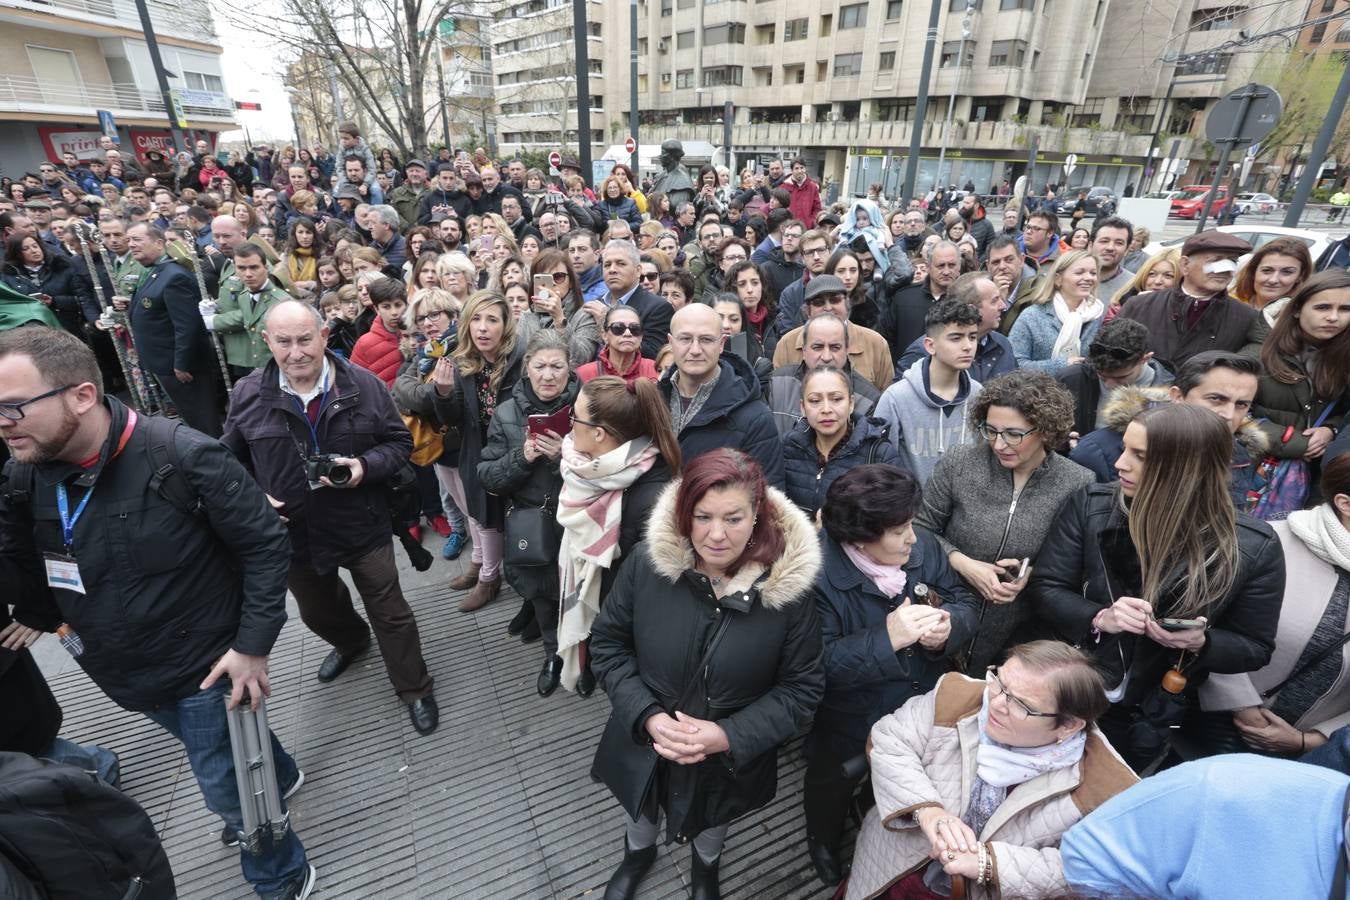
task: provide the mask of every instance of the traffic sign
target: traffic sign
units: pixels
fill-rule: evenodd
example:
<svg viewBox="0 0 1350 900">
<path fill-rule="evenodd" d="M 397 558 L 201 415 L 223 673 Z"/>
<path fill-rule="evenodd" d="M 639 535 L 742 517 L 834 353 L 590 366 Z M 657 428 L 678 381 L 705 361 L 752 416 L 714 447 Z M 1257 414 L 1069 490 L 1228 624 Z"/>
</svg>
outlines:
<svg viewBox="0 0 1350 900">
<path fill-rule="evenodd" d="M 262 108 L 261 103 L 253 101 L 245 101 L 235 100 L 234 105 L 237 110 L 246 111 L 260 111 Z"/>
<path fill-rule="evenodd" d="M 554 151 L 549 154 L 548 161 L 550 166 L 555 169 L 559 168 L 562 160 L 561 154 L 557 151 Z"/>
<path fill-rule="evenodd" d="M 1248 159 L 1254 159 L 1260 154 L 1260 143 L 1255 143 L 1247 148 L 1246 155 Z"/>
<path fill-rule="evenodd" d="M 635 139 L 631 135 L 626 138 L 624 146 L 626 151 L 631 155 L 636 149 L 637 145 Z"/>
<path fill-rule="evenodd" d="M 1211 143 L 1252 144 L 1263 140 L 1272 133 L 1279 121 L 1283 110 L 1282 100 L 1278 92 L 1266 85 L 1250 84 L 1231 92 L 1220 100 L 1209 113 L 1206 120 L 1206 136 Z"/>
<path fill-rule="evenodd" d="M 1063 171 L 1066 176 L 1070 176 L 1075 171 L 1078 158 L 1076 154 L 1071 153 L 1066 156 L 1063 165 Z"/>
<path fill-rule="evenodd" d="M 172 116 L 178 127 L 185 129 L 189 127 L 189 125 L 183 110 L 181 95 L 180 91 L 175 89 L 170 91 L 170 100 Z"/>
</svg>

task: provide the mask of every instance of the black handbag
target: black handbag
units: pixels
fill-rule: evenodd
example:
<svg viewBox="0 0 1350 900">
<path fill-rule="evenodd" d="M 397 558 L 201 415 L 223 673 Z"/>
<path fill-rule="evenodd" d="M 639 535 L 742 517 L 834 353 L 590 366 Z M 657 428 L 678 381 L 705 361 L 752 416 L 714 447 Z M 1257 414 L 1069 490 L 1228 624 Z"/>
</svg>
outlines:
<svg viewBox="0 0 1350 900">
<path fill-rule="evenodd" d="M 529 506 L 519 507 L 512 505 L 508 507 L 505 513 L 503 558 L 505 565 L 515 567 L 544 566 L 556 564 L 560 548 L 561 530 L 556 521 L 556 513 L 546 497 L 542 507 Z"/>
</svg>

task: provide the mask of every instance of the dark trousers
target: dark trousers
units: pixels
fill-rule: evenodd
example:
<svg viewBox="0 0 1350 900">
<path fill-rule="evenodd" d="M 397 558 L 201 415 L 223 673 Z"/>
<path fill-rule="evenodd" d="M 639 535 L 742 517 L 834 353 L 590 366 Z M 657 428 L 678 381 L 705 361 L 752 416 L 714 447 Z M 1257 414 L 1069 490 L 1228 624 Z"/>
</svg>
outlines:
<svg viewBox="0 0 1350 900">
<path fill-rule="evenodd" d="M 209 370 L 194 373 L 192 382 L 182 383 L 172 374 L 155 376 L 162 388 L 177 408 L 181 420 L 190 427 L 211 437 L 219 438 L 223 433 L 216 374 Z"/>
<path fill-rule="evenodd" d="M 804 777 L 803 802 L 808 838 L 837 853 L 855 791 L 866 775 L 865 767 L 856 777 L 845 777 L 841 771 L 841 764 L 847 761 L 828 748 L 821 746 L 824 742 L 819 740 L 812 749 Z M 859 799 L 865 809 L 873 804 L 869 782 L 864 795 Z"/>
<path fill-rule="evenodd" d="M 401 700 L 409 703 L 433 693 L 433 681 L 424 662 L 416 620 L 400 588 L 392 541 L 387 542 L 344 567 L 349 571 L 366 610 L 390 679 Z M 321 574 L 306 564 L 292 561 L 288 577 L 288 586 L 296 598 L 303 622 L 317 635 L 345 655 L 356 654 L 368 643 L 370 629 L 354 608 L 350 591 L 336 570 Z"/>
<path fill-rule="evenodd" d="M 549 658 L 556 654 L 558 645 L 557 634 L 560 589 L 557 566 L 503 566 L 507 581 L 533 607 L 537 623 L 540 628 L 544 653 Z"/>
</svg>

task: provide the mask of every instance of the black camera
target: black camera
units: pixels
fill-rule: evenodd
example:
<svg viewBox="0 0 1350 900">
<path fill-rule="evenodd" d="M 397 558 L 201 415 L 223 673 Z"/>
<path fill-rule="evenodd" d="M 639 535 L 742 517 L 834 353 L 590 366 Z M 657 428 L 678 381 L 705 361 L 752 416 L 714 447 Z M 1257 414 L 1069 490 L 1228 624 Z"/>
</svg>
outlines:
<svg viewBox="0 0 1350 900">
<path fill-rule="evenodd" d="M 327 478 L 333 485 L 338 486 L 344 485 L 350 481 L 353 473 L 348 465 L 337 462 L 339 457 L 333 454 L 315 454 L 307 457 L 305 461 L 305 474 L 308 481 L 312 484 L 319 484 L 321 478 Z"/>
</svg>

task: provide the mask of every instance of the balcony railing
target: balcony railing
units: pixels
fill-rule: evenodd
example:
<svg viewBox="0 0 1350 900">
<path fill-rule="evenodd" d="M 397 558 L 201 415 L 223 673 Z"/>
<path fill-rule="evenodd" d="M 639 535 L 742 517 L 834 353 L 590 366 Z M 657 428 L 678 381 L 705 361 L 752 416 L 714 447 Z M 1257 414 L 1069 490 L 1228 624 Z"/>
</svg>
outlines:
<svg viewBox="0 0 1350 900">
<path fill-rule="evenodd" d="M 95 85 L 78 85 L 44 82 L 28 77 L 0 75 L 0 109 L 8 111 L 23 111 L 47 113 L 64 113 L 92 117 L 98 109 L 106 109 L 117 115 L 144 116 L 164 116 L 165 108 L 163 99 L 157 92 L 143 91 L 131 84 Z M 213 104 L 185 103 L 182 108 L 188 120 L 203 119 L 232 121 L 234 116 L 233 105 L 225 95 L 215 95 L 219 98 Z M 194 97 L 202 97 L 204 92 L 192 92 Z"/>
<path fill-rule="evenodd" d="M 6 0 L 5 5 L 15 8 L 71 16 L 90 22 L 124 26 L 139 31 L 141 26 L 138 14 L 133 3 L 128 0 Z M 162 35 L 187 37 L 212 42 L 217 40 L 209 10 L 205 4 L 188 6 L 164 0 L 147 0 L 147 6 L 156 29 Z"/>
</svg>

